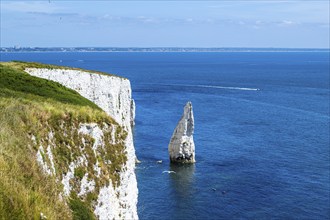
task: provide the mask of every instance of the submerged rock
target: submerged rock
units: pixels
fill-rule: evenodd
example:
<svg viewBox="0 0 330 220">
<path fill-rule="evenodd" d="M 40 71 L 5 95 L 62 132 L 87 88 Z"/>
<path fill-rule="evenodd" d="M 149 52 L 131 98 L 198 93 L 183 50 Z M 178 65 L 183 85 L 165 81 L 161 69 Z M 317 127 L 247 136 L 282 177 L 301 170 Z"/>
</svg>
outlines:
<svg viewBox="0 0 330 220">
<path fill-rule="evenodd" d="M 175 129 L 169 144 L 168 149 L 170 157 L 170 161 L 176 163 L 195 163 L 195 146 L 193 138 L 194 126 L 194 122 L 193 111 L 191 102 L 187 102 L 185 106 L 183 115 Z"/>
<path fill-rule="evenodd" d="M 141 163 L 140 159 L 139 161 L 137 157 L 135 157 L 135 162 L 136 164 L 140 164 Z"/>
</svg>

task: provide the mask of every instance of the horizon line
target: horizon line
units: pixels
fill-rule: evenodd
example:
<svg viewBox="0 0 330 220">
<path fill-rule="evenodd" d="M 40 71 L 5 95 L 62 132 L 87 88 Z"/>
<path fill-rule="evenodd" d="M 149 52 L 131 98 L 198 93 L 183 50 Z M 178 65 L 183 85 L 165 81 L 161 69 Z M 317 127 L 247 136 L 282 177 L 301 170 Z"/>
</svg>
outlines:
<svg viewBox="0 0 330 220">
<path fill-rule="evenodd" d="M 186 46 L 20 46 L 16 45 L 18 46 L 4 46 L 0 47 L 1 49 L 6 48 L 20 49 L 27 48 L 65 48 L 63 49 L 70 48 L 86 48 L 90 49 L 95 48 L 106 48 L 111 49 L 109 48 L 122 49 L 128 49 L 132 48 L 137 49 L 315 49 L 330 50 L 330 47 L 274 47 L 270 46 L 264 47 L 250 47 L 246 46 L 242 47 L 229 46 L 217 47 L 212 47 Z"/>
</svg>

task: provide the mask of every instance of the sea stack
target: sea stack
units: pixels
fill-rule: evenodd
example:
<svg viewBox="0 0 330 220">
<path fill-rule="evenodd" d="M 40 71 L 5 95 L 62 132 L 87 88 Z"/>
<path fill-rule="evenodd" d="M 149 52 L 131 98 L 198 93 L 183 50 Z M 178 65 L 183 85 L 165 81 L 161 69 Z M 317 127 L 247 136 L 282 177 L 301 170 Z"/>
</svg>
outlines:
<svg viewBox="0 0 330 220">
<path fill-rule="evenodd" d="M 194 128 L 194 121 L 192 104 L 191 102 L 187 102 L 184 108 L 184 112 L 182 117 L 178 123 L 171 138 L 168 148 L 169 153 L 170 157 L 170 161 L 173 163 L 195 163 L 195 146 L 193 138 Z"/>
</svg>

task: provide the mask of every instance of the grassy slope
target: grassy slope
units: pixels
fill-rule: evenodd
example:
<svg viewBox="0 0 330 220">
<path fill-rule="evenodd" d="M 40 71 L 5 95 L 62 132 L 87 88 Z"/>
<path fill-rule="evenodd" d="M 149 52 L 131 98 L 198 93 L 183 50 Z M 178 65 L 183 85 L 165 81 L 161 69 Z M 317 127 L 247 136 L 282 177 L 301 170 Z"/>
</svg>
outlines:
<svg viewBox="0 0 330 220">
<path fill-rule="evenodd" d="M 38 68 L 57 69 L 65 69 L 78 70 L 86 72 L 89 72 L 94 74 L 98 74 L 110 76 L 115 76 L 121 78 L 125 78 L 123 77 L 112 74 L 107 73 L 98 71 L 90 70 L 83 69 L 70 67 L 60 66 L 55 65 L 38 63 L 34 62 L 15 61 L 10 61 L 12 62 L 0 62 L 0 64 L 8 66 L 19 70 L 23 70 L 27 68 Z"/>
<path fill-rule="evenodd" d="M 0 64 L 1 69 L 0 74 L 1 81 L 0 82 L 0 87 L 2 91 L 2 96 L 8 95 L 9 96 L 13 96 L 13 91 L 21 97 L 27 98 L 32 95 L 35 95 L 34 99 L 39 99 L 39 96 L 45 98 L 51 99 L 55 101 L 72 104 L 84 106 L 88 106 L 92 108 L 98 108 L 95 104 L 88 100 L 82 97 L 76 92 L 61 85 L 61 84 L 32 76 L 22 71 L 23 70 L 16 69 L 6 65 Z"/>
<path fill-rule="evenodd" d="M 57 198 L 62 188 L 61 184 L 56 183 L 54 177 L 44 175 L 36 161 L 36 152 L 39 144 L 46 144 L 45 140 L 50 128 L 59 128 L 59 122 L 69 125 L 90 122 L 113 124 L 117 124 L 93 103 L 82 97 L 76 92 L 57 83 L 28 75 L 21 69 L 27 66 L 37 66 L 41 64 L 17 63 L 0 63 L 0 219 L 39 219 L 41 211 L 50 219 L 80 219 L 79 213 L 85 212 L 92 216 L 92 214 L 84 201 L 77 200 L 74 194 L 69 202 L 69 207 Z M 118 178 L 112 170 L 120 169 L 126 158 L 121 156 L 116 166 L 109 169 L 107 175 L 114 183 Z M 67 165 L 73 158 L 72 153 L 68 155 L 59 152 L 58 158 L 64 158 L 56 164 L 56 170 L 61 169 L 60 165 Z M 73 147 L 81 142 L 65 137 L 58 136 L 59 141 L 57 149 L 67 149 L 65 145 L 69 142 L 74 142 Z M 117 148 L 109 146 L 109 152 L 102 152 L 106 156 L 112 156 L 123 151 L 123 146 L 118 144 Z M 31 134 L 36 135 L 38 144 L 34 144 L 31 140 Z M 125 138 L 125 134 L 119 130 L 118 137 Z M 89 168 L 83 168 L 87 173 Z M 59 172 L 59 177 L 63 174 Z"/>
</svg>

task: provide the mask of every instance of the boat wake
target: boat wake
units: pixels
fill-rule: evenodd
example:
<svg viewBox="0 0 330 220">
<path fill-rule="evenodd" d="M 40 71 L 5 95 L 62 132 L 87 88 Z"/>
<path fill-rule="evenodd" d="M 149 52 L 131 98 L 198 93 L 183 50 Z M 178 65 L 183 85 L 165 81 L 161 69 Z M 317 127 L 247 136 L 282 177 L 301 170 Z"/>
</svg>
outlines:
<svg viewBox="0 0 330 220">
<path fill-rule="evenodd" d="M 237 87 L 229 87 L 219 86 L 203 85 L 194 85 L 197 87 L 209 88 L 224 89 L 239 90 L 255 91 L 259 91 L 261 89 L 257 88 L 253 88 Z"/>
<path fill-rule="evenodd" d="M 222 89 L 238 90 L 253 91 L 260 91 L 260 89 L 258 88 L 239 87 L 230 87 L 222 86 L 206 85 L 199 85 L 183 84 L 162 84 L 160 85 L 170 86 L 174 86 L 191 87 L 207 88 Z"/>
</svg>

